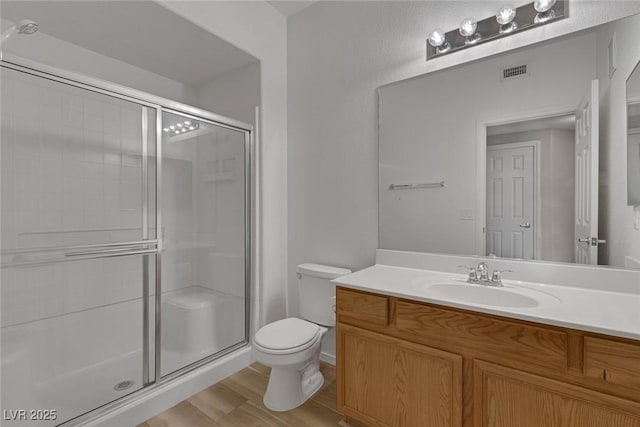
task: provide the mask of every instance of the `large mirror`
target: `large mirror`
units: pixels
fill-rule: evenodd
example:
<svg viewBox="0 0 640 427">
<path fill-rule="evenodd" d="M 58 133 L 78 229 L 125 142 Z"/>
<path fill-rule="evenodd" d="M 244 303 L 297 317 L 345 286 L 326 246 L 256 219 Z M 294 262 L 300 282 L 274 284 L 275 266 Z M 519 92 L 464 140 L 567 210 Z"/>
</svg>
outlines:
<svg viewBox="0 0 640 427">
<path fill-rule="evenodd" d="M 379 248 L 437 253 L 505 257 L 521 259 L 606 265 L 624 268 L 640 268 L 640 203 L 633 198 L 640 192 L 640 84 L 640 71 L 633 72 L 640 59 L 640 15 L 635 15 L 608 24 L 379 88 Z"/>
</svg>

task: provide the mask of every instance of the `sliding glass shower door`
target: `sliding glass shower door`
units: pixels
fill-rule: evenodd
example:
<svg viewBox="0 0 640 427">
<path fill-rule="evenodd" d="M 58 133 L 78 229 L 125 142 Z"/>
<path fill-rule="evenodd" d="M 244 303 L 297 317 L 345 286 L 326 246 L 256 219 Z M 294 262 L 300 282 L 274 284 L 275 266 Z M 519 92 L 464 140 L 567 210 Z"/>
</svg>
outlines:
<svg viewBox="0 0 640 427">
<path fill-rule="evenodd" d="M 248 234 L 247 201 L 248 194 L 247 185 L 248 133 L 191 116 L 174 113 L 163 113 L 162 147 L 161 200 L 163 249 L 162 253 L 161 360 L 161 372 L 163 376 L 244 341 L 247 335 L 246 299 Z"/>
<path fill-rule="evenodd" d="M 155 281 L 156 246 L 155 217 L 155 174 L 156 108 L 108 94 L 2 66 L 1 131 L 1 229 L 2 267 L 0 276 L 1 314 L 2 426 L 56 425 L 138 390 L 154 379 L 151 373 L 153 314 L 150 291 Z"/>
<path fill-rule="evenodd" d="M 0 227 L 1 264 L 0 275 L 0 359 L 3 426 L 53 426 L 70 421 L 80 424 L 113 401 L 192 370 L 248 342 L 250 247 L 250 127 L 201 110 L 100 81 L 69 75 L 63 71 L 47 72 L 1 60 Z"/>
</svg>

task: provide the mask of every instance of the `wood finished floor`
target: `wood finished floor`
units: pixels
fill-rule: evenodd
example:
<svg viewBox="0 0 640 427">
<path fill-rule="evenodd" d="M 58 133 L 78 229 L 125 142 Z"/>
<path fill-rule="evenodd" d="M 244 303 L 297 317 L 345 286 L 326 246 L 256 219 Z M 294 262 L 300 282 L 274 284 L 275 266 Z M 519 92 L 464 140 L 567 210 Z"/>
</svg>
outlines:
<svg viewBox="0 0 640 427">
<path fill-rule="evenodd" d="M 336 376 L 334 367 L 325 363 L 321 363 L 321 371 L 326 379 L 322 389 L 303 405 L 288 412 L 274 412 L 267 409 L 261 401 L 267 386 L 270 368 L 256 363 L 185 400 L 161 414 L 142 423 L 137 427 L 218 427 L 330 427 L 345 426 L 342 416 L 336 412 Z"/>
</svg>

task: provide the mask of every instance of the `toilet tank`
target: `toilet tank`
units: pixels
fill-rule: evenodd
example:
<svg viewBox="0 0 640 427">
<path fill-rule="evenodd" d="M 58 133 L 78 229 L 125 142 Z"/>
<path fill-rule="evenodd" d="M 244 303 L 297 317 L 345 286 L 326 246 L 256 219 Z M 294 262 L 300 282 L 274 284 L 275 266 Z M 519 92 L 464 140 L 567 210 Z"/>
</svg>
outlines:
<svg viewBox="0 0 640 427">
<path fill-rule="evenodd" d="M 320 325 L 329 326 L 335 326 L 335 285 L 330 281 L 334 279 L 352 272 L 348 269 L 309 263 L 298 265 L 297 270 L 299 289 L 299 297 L 300 317 Z"/>
</svg>

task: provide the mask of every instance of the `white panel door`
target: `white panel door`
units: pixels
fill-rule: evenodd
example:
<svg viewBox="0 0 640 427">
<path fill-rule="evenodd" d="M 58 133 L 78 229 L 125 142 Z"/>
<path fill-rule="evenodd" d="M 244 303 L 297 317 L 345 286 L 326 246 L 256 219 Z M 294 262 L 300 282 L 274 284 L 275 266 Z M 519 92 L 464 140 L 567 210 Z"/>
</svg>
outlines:
<svg viewBox="0 0 640 427">
<path fill-rule="evenodd" d="M 513 144 L 487 146 L 487 215 L 486 254 L 512 258 L 534 259 L 534 178 L 535 150 L 533 145 Z"/>
<path fill-rule="evenodd" d="M 599 137 L 598 80 L 593 80 L 587 92 L 578 106 L 576 111 L 575 148 L 575 169 L 576 173 L 575 186 L 575 262 L 581 264 L 597 264 L 598 254 L 598 191 Z"/>
</svg>

